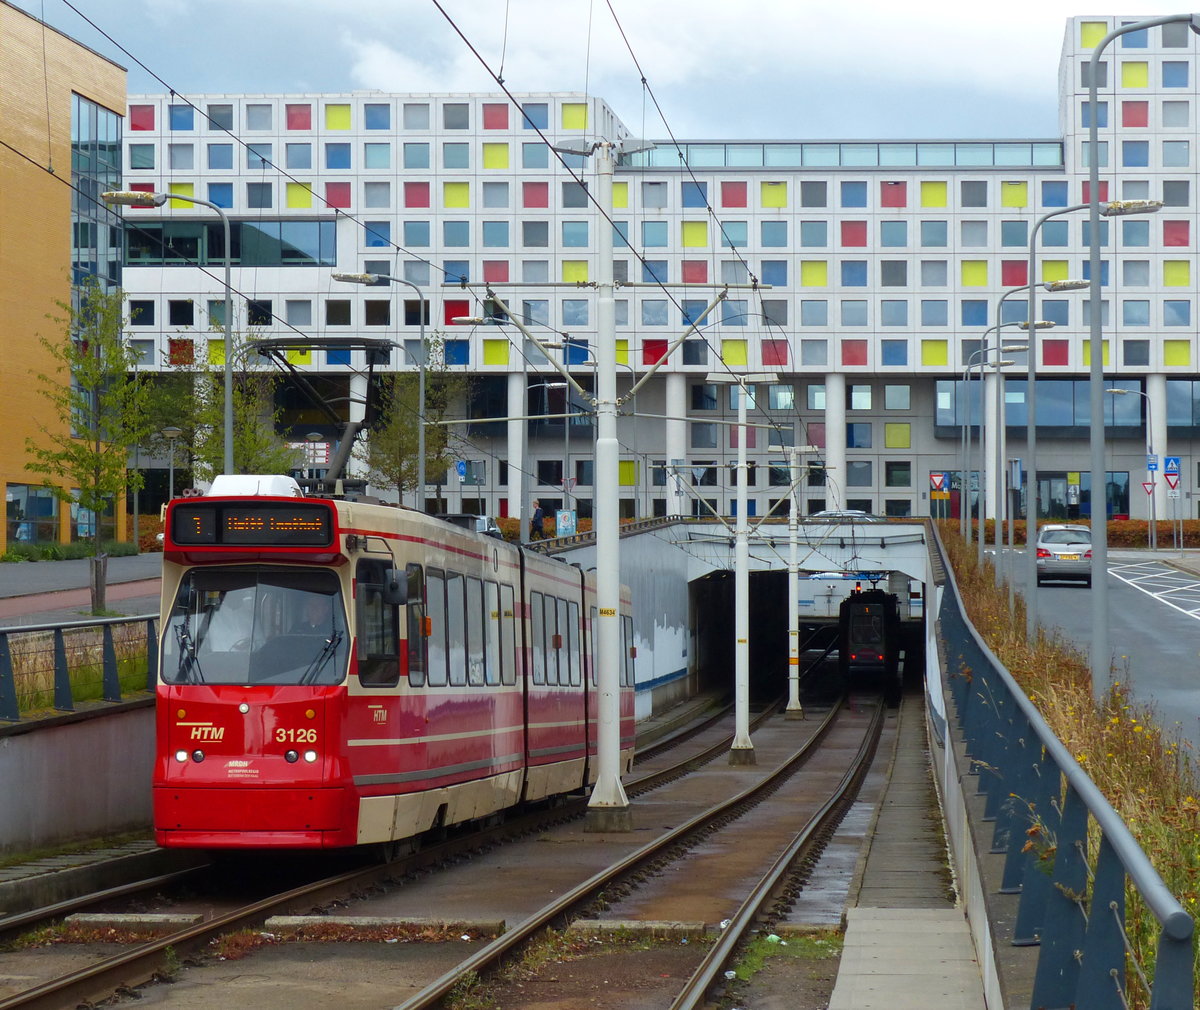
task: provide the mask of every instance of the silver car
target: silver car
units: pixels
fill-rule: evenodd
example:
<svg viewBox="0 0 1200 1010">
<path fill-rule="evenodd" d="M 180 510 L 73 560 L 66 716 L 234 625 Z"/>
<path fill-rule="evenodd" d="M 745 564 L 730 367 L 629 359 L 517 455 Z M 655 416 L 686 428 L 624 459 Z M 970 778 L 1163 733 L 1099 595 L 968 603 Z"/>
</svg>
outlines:
<svg viewBox="0 0 1200 1010">
<path fill-rule="evenodd" d="M 1077 525 L 1044 525 L 1039 531 L 1036 548 L 1037 582 L 1041 586 L 1046 580 L 1078 580 L 1090 587 L 1092 579 L 1091 531 L 1088 527 Z"/>
</svg>

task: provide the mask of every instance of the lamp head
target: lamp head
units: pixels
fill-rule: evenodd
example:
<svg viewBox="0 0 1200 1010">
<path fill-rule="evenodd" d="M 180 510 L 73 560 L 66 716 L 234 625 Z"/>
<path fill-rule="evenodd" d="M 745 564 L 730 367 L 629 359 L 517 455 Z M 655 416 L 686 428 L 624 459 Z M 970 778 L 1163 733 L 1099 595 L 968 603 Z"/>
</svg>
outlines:
<svg viewBox="0 0 1200 1010">
<path fill-rule="evenodd" d="M 384 283 L 391 279 L 385 275 L 371 273 L 356 273 L 338 272 L 336 271 L 331 274 L 333 280 L 342 282 L 366 285 L 374 285 Z"/>
<path fill-rule="evenodd" d="M 1041 286 L 1048 292 L 1057 292 L 1087 289 L 1090 285 L 1089 281 L 1076 279 L 1045 282 Z"/>
<path fill-rule="evenodd" d="M 114 206 L 151 207 L 161 206 L 170 198 L 169 194 L 157 192 L 131 191 L 108 191 L 101 194 L 101 199 L 107 204 Z"/>
<path fill-rule="evenodd" d="M 1154 200 L 1125 200 L 1123 201 L 1112 201 L 1101 204 L 1100 209 L 1101 216 L 1109 217 L 1122 216 L 1133 214 L 1154 213 L 1160 210 L 1164 204 L 1160 201 Z"/>
</svg>

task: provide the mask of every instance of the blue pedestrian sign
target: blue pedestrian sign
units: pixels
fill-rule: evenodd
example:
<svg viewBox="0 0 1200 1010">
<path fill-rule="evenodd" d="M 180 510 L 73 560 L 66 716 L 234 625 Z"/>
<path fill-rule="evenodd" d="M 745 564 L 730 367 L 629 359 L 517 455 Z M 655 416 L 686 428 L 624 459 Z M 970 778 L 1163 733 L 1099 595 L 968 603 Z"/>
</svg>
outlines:
<svg viewBox="0 0 1200 1010">
<path fill-rule="evenodd" d="M 1146 469 L 1149 471 L 1158 471 L 1159 459 L 1156 454 L 1147 454 L 1146 459 Z"/>
<path fill-rule="evenodd" d="M 1180 474 L 1180 461 L 1181 457 L 1168 455 L 1164 457 L 1164 474 Z"/>
<path fill-rule="evenodd" d="M 466 461 L 460 460 L 455 462 L 455 469 L 460 482 L 465 480 L 467 469 L 467 465 Z"/>
</svg>

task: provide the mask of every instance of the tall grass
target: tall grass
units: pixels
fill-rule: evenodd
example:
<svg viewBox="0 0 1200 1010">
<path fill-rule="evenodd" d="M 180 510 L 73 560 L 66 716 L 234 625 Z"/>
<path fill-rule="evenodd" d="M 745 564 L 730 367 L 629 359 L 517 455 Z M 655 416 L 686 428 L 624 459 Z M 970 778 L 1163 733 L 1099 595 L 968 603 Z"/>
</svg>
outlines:
<svg viewBox="0 0 1200 1010">
<path fill-rule="evenodd" d="M 956 523 L 941 521 L 939 526 L 969 618 L 1057 735 L 1123 819 L 1170 890 L 1194 917 L 1200 901 L 1200 786 L 1192 748 L 1174 732 L 1164 731 L 1153 708 L 1133 701 L 1128 683 L 1118 678 L 1098 702 L 1093 696 L 1088 658 L 1078 647 L 1055 635 L 1039 634 L 1037 642 L 1026 641 L 1024 603 L 1018 595 L 1013 613 L 1009 613 L 1006 584 L 996 589 L 990 558 L 979 568 L 976 554 L 959 535 Z M 1138 961 L 1149 969 L 1153 965 L 1158 933 L 1158 923 L 1132 888 L 1127 886 L 1126 927 Z M 1149 1006 L 1149 999 L 1131 971 L 1128 996 L 1131 1008 Z M 1097 845 L 1091 844 L 1088 851 L 1094 869 Z"/>
</svg>

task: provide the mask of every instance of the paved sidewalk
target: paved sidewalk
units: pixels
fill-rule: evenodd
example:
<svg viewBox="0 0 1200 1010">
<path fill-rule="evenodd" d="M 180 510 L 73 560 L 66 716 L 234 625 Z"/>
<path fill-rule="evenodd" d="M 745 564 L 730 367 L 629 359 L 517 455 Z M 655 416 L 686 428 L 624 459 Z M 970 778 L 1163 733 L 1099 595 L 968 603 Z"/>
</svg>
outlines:
<svg viewBox="0 0 1200 1010">
<path fill-rule="evenodd" d="M 76 560 L 0 563 L 0 626 L 9 627 L 86 620 L 90 615 L 89 561 L 85 558 Z M 124 557 L 108 558 L 106 603 L 109 610 L 129 616 L 158 613 L 162 555 L 154 552 Z"/>
</svg>

